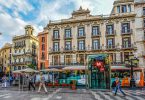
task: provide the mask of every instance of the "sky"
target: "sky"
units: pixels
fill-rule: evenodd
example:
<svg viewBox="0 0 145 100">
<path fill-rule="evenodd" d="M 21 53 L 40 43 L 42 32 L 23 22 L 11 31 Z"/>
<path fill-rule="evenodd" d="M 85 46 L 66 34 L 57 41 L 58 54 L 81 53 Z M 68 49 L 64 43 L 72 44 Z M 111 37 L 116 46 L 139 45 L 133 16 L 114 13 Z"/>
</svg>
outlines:
<svg viewBox="0 0 145 100">
<path fill-rule="evenodd" d="M 40 32 L 44 30 L 43 29 L 49 22 L 49 20 L 57 20 L 70 18 L 73 11 L 78 10 L 81 5 L 83 9 L 87 9 L 88 8 L 91 12 L 92 15 L 98 15 L 103 14 L 105 15 L 110 14 L 110 13 L 112 9 L 114 0 L 0 0 L 0 33 L 2 33 L 2 35 L 0 35 L 0 48 L 6 43 L 12 43 L 12 37 L 16 35 L 20 35 L 25 34 L 24 27 L 27 25 L 32 25 L 34 28 L 35 29 L 34 34 L 37 35 L 39 31 Z"/>
</svg>

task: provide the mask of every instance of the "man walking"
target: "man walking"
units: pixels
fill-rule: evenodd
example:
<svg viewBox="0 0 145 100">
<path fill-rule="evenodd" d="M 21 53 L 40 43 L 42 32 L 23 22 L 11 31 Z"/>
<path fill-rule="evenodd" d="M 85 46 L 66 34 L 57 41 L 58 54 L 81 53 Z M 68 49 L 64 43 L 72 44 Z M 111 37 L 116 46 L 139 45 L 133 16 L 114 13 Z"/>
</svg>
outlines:
<svg viewBox="0 0 145 100">
<path fill-rule="evenodd" d="M 45 78 L 42 74 L 41 72 L 40 75 L 40 82 L 38 92 L 40 92 L 42 85 L 45 91 L 46 94 L 47 92 L 47 90 L 45 84 Z"/>
<path fill-rule="evenodd" d="M 32 86 L 35 91 L 35 87 L 33 83 L 34 83 L 34 75 L 30 74 L 29 79 L 29 90 L 30 92 Z"/>
<path fill-rule="evenodd" d="M 121 84 L 121 83 L 118 77 L 116 77 L 116 83 L 115 94 L 114 95 L 116 96 L 118 89 L 119 89 L 121 93 L 125 96 L 127 95 L 122 91 Z"/>
</svg>

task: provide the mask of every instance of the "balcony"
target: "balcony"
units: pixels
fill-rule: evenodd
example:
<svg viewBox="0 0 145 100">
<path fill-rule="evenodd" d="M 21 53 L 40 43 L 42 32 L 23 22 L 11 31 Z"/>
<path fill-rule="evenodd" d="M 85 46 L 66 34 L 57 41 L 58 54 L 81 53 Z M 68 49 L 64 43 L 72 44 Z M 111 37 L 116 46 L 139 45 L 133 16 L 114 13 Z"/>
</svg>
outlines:
<svg viewBox="0 0 145 100">
<path fill-rule="evenodd" d="M 111 32 L 107 32 L 106 30 L 106 35 L 107 37 L 111 36 L 115 36 L 116 35 L 116 31 L 114 30 Z"/>
<path fill-rule="evenodd" d="M 133 31 L 131 30 L 133 29 L 128 29 L 126 30 L 121 30 L 121 35 L 131 35 Z"/>
<path fill-rule="evenodd" d="M 25 65 L 27 63 L 25 62 L 12 62 L 11 65 Z"/>
<path fill-rule="evenodd" d="M 52 40 L 55 41 L 56 41 L 60 40 L 60 36 L 52 36 Z"/>
<path fill-rule="evenodd" d="M 92 36 L 90 37 L 95 38 L 101 37 L 101 32 L 99 32 L 96 34 L 92 33 Z"/>
<path fill-rule="evenodd" d="M 55 49 L 57 48 L 50 48 L 50 53 L 60 53 L 60 48 Z"/>
<path fill-rule="evenodd" d="M 61 63 L 57 63 L 53 62 L 55 63 L 50 63 L 50 66 L 62 66 L 62 67 L 67 65 L 70 66 L 77 66 L 86 65 L 82 62 L 83 63 L 66 63 L 68 62 Z"/>
<path fill-rule="evenodd" d="M 107 45 L 106 48 L 106 50 L 116 50 L 116 46 L 114 45 Z"/>
<path fill-rule="evenodd" d="M 22 44 L 24 45 L 15 45 L 14 48 L 22 48 L 26 46 L 26 44 Z"/>
<path fill-rule="evenodd" d="M 92 47 L 91 50 L 92 51 L 98 51 L 102 50 L 102 47 L 100 46 L 96 47 Z"/>
<path fill-rule="evenodd" d="M 77 35 L 77 38 L 80 39 L 86 38 L 86 34 L 82 34 L 84 35 Z"/>
<path fill-rule="evenodd" d="M 71 48 L 64 48 L 64 50 L 63 48 L 64 52 L 72 52 L 74 50 Z"/>
<path fill-rule="evenodd" d="M 65 36 L 64 34 L 64 39 L 67 40 L 68 40 L 72 39 L 72 35 L 68 36 Z"/>
<path fill-rule="evenodd" d="M 83 48 L 77 48 L 77 51 L 82 52 L 84 51 L 85 53 L 86 49 L 85 47 Z"/>
<path fill-rule="evenodd" d="M 133 44 L 130 44 L 126 45 L 122 45 L 122 49 L 134 49 L 134 45 Z"/>
<path fill-rule="evenodd" d="M 20 53 L 14 53 L 11 55 L 16 56 L 21 56 L 25 54 L 26 53 L 22 52 Z"/>
</svg>

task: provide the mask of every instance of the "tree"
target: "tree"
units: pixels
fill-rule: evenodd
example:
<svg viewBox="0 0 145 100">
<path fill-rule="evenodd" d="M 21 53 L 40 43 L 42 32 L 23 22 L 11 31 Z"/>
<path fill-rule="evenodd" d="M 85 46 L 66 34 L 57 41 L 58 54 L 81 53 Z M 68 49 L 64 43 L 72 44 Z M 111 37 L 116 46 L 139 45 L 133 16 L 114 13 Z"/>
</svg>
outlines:
<svg viewBox="0 0 145 100">
<path fill-rule="evenodd" d="M 35 69 L 35 65 L 33 64 L 29 64 L 28 67 L 34 69 Z"/>
</svg>

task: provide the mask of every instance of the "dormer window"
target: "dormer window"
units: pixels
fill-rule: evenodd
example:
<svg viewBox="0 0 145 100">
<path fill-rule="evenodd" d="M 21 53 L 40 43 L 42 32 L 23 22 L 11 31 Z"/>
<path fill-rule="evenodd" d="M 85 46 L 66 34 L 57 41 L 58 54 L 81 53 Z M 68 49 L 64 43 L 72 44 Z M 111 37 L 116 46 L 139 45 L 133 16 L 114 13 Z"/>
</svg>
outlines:
<svg viewBox="0 0 145 100">
<path fill-rule="evenodd" d="M 129 3 L 128 8 L 128 12 L 131 12 L 131 5 Z"/>
<path fill-rule="evenodd" d="M 126 5 L 122 5 L 122 13 L 126 13 L 127 11 Z"/>
<path fill-rule="evenodd" d="M 117 6 L 117 13 L 120 13 L 120 6 Z"/>
</svg>

